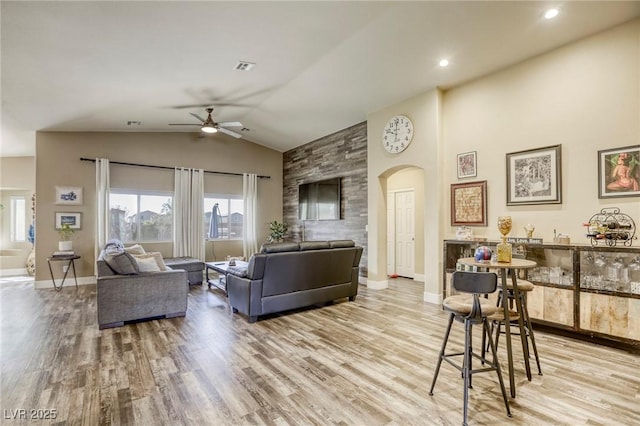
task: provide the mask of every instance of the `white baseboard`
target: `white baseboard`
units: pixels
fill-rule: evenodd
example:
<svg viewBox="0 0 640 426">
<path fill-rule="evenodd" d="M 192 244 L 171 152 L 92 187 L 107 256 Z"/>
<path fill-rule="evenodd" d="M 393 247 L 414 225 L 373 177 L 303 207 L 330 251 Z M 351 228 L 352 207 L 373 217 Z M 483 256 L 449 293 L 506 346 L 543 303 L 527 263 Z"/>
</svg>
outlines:
<svg viewBox="0 0 640 426">
<path fill-rule="evenodd" d="M 388 288 L 388 280 L 376 281 L 367 279 L 367 283 L 366 284 L 368 288 L 375 290 L 385 289 Z"/>
<path fill-rule="evenodd" d="M 27 271 L 26 268 L 18 268 L 16 269 L 0 269 L 0 277 L 13 276 L 27 275 Z"/>
<path fill-rule="evenodd" d="M 425 282 L 425 275 L 423 274 L 414 274 L 414 281 Z"/>
<path fill-rule="evenodd" d="M 54 288 L 53 281 L 51 280 L 42 280 L 38 281 L 35 281 L 34 286 L 35 289 L 43 289 Z M 96 284 L 96 280 L 95 276 L 91 276 L 87 277 L 78 277 L 77 280 L 78 285 L 87 285 Z M 63 287 L 75 287 L 75 282 L 73 276 L 67 276 L 67 278 L 65 279 Z M 56 278 L 56 285 L 60 285 L 62 280 L 61 278 Z"/>
<path fill-rule="evenodd" d="M 434 304 L 438 305 L 442 304 L 442 294 L 438 293 L 423 292 L 423 301 Z"/>
</svg>

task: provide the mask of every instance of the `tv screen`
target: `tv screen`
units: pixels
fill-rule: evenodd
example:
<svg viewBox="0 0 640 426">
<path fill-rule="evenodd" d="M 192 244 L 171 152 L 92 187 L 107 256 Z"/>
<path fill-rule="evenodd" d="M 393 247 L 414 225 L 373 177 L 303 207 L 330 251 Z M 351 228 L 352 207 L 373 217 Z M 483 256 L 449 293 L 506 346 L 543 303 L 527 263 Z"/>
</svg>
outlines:
<svg viewBox="0 0 640 426">
<path fill-rule="evenodd" d="M 315 182 L 307 183 L 299 185 L 299 218 L 302 220 L 336 220 L 340 219 L 340 178 L 331 179 Z"/>
</svg>

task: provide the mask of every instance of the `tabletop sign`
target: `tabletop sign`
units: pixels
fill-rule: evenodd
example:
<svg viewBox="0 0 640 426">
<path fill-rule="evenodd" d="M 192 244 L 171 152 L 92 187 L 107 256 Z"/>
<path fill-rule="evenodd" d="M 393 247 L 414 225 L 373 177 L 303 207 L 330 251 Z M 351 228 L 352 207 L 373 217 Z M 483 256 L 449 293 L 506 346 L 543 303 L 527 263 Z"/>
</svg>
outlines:
<svg viewBox="0 0 640 426">
<path fill-rule="evenodd" d="M 544 239 L 540 238 L 526 238 L 512 237 L 508 237 L 507 240 L 508 243 L 515 243 L 520 244 L 525 243 L 536 244 L 542 244 Z"/>
</svg>

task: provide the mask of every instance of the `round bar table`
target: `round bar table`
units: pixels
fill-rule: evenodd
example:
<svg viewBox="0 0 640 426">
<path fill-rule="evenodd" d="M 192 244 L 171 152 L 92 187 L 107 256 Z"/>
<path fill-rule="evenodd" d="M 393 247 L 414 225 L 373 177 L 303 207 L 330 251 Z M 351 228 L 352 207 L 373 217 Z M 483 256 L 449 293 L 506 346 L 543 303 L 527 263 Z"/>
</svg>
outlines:
<svg viewBox="0 0 640 426">
<path fill-rule="evenodd" d="M 507 272 L 511 271 L 510 275 L 512 281 L 514 297 L 517 309 L 519 330 L 523 351 L 527 379 L 531 382 L 531 370 L 529 360 L 529 350 L 525 332 L 522 312 L 523 310 L 518 288 L 517 283 L 518 270 L 532 268 L 537 266 L 536 262 L 530 260 L 513 258 L 510 262 L 499 262 L 495 261 L 485 262 L 479 262 L 472 258 L 460 258 L 457 262 L 463 265 L 498 270 L 500 275 L 504 294 L 502 300 L 505 322 L 505 332 L 507 349 L 510 391 L 512 397 L 516 397 L 513 361 L 511 337 L 509 322 L 509 306 L 507 294 Z"/>
</svg>

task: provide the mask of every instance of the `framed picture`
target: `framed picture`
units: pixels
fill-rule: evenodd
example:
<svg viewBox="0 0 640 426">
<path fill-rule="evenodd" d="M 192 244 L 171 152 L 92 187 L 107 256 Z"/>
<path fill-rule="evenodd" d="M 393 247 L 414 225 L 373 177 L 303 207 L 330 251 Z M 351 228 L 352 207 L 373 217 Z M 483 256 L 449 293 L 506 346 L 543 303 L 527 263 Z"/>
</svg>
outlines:
<svg viewBox="0 0 640 426">
<path fill-rule="evenodd" d="M 507 180 L 507 205 L 557 204 L 562 204 L 561 190 L 562 186 L 561 177 L 561 145 L 540 148 L 506 154 Z"/>
<path fill-rule="evenodd" d="M 83 192 L 81 187 L 55 186 L 55 205 L 83 205 Z"/>
<path fill-rule="evenodd" d="M 59 212 L 55 212 L 55 230 L 61 229 L 63 225 L 68 224 L 70 228 L 76 230 L 81 229 L 81 213 Z"/>
<path fill-rule="evenodd" d="M 472 177 L 477 177 L 477 170 L 476 166 L 477 162 L 477 155 L 475 150 L 471 152 L 462 153 L 457 155 L 457 175 L 458 179 Z"/>
<path fill-rule="evenodd" d="M 613 149 L 598 151 L 598 190 L 599 198 L 625 197 L 640 196 L 640 145 Z"/>
<path fill-rule="evenodd" d="M 474 182 L 455 184 L 451 184 L 451 226 L 487 226 L 487 181 L 478 181 Z"/>
</svg>

